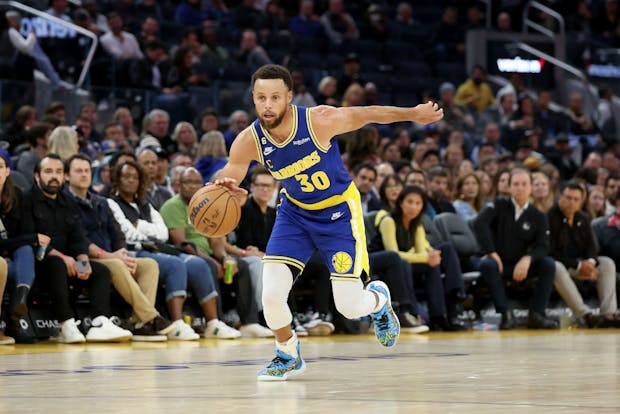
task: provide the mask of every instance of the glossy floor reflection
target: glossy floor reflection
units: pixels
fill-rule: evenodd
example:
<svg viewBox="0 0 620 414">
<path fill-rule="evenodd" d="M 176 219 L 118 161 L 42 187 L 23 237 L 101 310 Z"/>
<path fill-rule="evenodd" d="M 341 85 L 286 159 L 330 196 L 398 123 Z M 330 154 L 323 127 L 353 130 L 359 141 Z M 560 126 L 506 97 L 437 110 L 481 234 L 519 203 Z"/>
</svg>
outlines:
<svg viewBox="0 0 620 414">
<path fill-rule="evenodd" d="M 285 383 L 257 383 L 255 374 L 272 357 L 273 345 L 271 340 L 213 341 L 202 340 L 196 343 L 67 345 L 49 344 L 0 346 L 0 413 L 27 412 L 63 413 L 172 413 L 195 412 L 218 413 L 350 413 L 620 413 L 620 331 L 582 331 L 439 334 L 402 336 L 395 349 L 382 349 L 371 336 L 341 336 L 302 340 L 302 354 L 308 363 L 308 370 L 302 377 Z"/>
</svg>

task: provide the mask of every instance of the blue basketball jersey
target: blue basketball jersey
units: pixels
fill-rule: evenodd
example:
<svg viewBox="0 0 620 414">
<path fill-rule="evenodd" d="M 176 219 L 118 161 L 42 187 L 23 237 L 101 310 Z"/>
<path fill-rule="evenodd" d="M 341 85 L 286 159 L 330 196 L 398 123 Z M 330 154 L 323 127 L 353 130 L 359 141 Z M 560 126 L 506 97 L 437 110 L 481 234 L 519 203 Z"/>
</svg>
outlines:
<svg viewBox="0 0 620 414">
<path fill-rule="evenodd" d="M 328 149 L 320 144 L 312 129 L 310 108 L 292 106 L 293 126 L 290 136 L 283 142 L 277 143 L 261 125 L 257 118 L 254 122 L 251 129 L 259 153 L 260 161 L 282 185 L 284 195 L 292 202 L 300 207 L 311 210 L 324 209 L 344 202 L 351 197 L 351 192 L 356 190 L 343 164 L 337 143 L 332 140 Z"/>
</svg>

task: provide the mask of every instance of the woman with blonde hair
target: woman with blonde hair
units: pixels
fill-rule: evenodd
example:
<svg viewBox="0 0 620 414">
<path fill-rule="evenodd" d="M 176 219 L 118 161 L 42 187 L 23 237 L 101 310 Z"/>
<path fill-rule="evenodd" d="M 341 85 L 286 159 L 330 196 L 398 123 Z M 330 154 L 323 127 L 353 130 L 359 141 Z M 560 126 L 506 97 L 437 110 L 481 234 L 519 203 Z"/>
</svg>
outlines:
<svg viewBox="0 0 620 414">
<path fill-rule="evenodd" d="M 57 127 L 51 132 L 48 143 L 48 153 L 54 153 L 59 155 L 63 161 L 78 153 L 78 139 L 77 132 L 70 127 L 64 126 Z"/>
<path fill-rule="evenodd" d="M 472 172 L 459 176 L 456 185 L 456 199 L 453 203 L 456 212 L 462 219 L 466 221 L 476 216 L 482 207 L 483 200 L 481 188 L 480 180 L 476 174 Z"/>
<path fill-rule="evenodd" d="M 595 185 L 590 187 L 587 193 L 587 199 L 584 208 L 588 214 L 590 219 L 592 220 L 596 218 L 603 217 L 605 216 L 605 198 L 603 186 Z"/>
<path fill-rule="evenodd" d="M 357 83 L 352 83 L 346 90 L 343 96 L 342 105 L 344 107 L 360 106 L 364 104 L 364 89 L 361 85 Z"/>
<path fill-rule="evenodd" d="M 136 147 L 141 139 L 135 130 L 134 125 L 134 121 L 131 113 L 129 109 L 125 107 L 120 107 L 114 112 L 113 117 L 114 121 L 118 123 L 122 126 L 125 136 L 132 146 Z"/>
<path fill-rule="evenodd" d="M 323 105 L 340 106 L 337 98 L 337 78 L 330 76 L 324 76 L 320 81 L 317 88 L 319 93 L 316 100 L 318 105 Z"/>
<path fill-rule="evenodd" d="M 534 172 L 532 175 L 532 191 L 531 200 L 534 206 L 542 212 L 546 214 L 550 210 L 554 203 L 554 195 L 550 187 L 550 179 L 545 173 L 539 172 Z"/>
<path fill-rule="evenodd" d="M 193 158 L 195 158 L 197 153 L 198 147 L 198 139 L 196 131 L 192 124 L 186 121 L 178 122 L 175 127 L 172 135 L 172 139 L 177 142 L 178 150 L 179 152 L 183 152 L 189 154 Z"/>
<path fill-rule="evenodd" d="M 197 154 L 196 168 L 201 174 L 205 183 L 209 181 L 214 174 L 225 166 L 228 159 L 228 154 L 226 150 L 226 143 L 223 134 L 218 131 L 210 131 L 202 136 L 198 149 Z"/>
</svg>

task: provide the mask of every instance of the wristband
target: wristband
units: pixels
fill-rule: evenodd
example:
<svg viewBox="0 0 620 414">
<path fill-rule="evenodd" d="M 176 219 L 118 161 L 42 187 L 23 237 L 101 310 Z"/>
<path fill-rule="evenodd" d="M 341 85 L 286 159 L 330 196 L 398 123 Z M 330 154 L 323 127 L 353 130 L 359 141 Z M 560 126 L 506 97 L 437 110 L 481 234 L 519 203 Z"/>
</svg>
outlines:
<svg viewBox="0 0 620 414">
<path fill-rule="evenodd" d="M 100 259 L 103 253 L 103 249 L 99 248 L 97 252 L 96 257 L 98 259 Z"/>
</svg>

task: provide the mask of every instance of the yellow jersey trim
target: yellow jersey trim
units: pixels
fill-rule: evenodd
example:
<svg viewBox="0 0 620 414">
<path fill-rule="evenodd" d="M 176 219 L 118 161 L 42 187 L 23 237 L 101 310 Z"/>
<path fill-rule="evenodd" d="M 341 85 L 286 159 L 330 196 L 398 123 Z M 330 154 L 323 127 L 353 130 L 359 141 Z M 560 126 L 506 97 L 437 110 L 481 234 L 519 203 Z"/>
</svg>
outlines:
<svg viewBox="0 0 620 414">
<path fill-rule="evenodd" d="M 301 266 L 298 264 L 289 260 L 282 259 L 278 259 L 274 258 L 275 259 L 266 258 L 266 257 L 262 259 L 262 263 L 278 263 L 288 265 L 290 265 L 300 270 L 302 272 L 305 266 Z"/>
<path fill-rule="evenodd" d="M 254 124 L 252 124 L 251 131 L 258 154 L 259 159 L 258 161 L 262 164 L 264 165 L 265 163 L 260 143 L 260 139 L 256 130 Z"/>
<path fill-rule="evenodd" d="M 320 201 L 316 203 L 304 203 L 297 200 L 293 198 L 283 188 L 281 191 L 287 198 L 291 202 L 301 208 L 308 210 L 319 210 L 335 206 L 346 202 L 351 199 L 355 198 L 359 198 L 359 193 L 353 182 L 351 183 L 345 192 L 341 194 L 332 196 L 324 200 Z"/>
<path fill-rule="evenodd" d="M 269 142 L 278 148 L 282 148 L 286 146 L 290 142 L 291 142 L 297 133 L 298 127 L 298 113 L 297 106 L 291 104 L 292 113 L 292 117 L 293 127 L 290 134 L 288 138 L 281 143 L 279 143 L 274 139 L 270 135 L 266 129 L 264 129 L 262 125 L 260 125 L 262 132 Z"/>
<path fill-rule="evenodd" d="M 306 125 L 307 125 L 310 136 L 316 147 L 320 150 L 326 154 L 331 146 L 331 145 L 326 148 L 319 141 L 313 129 L 312 123 L 311 120 L 311 108 L 307 108 L 306 111 Z"/>
<path fill-rule="evenodd" d="M 275 260 L 289 262 L 294 265 L 301 268 L 305 267 L 305 265 L 303 262 L 291 257 L 285 256 L 268 255 L 264 256 L 262 260 L 265 261 L 277 261 Z"/>
<path fill-rule="evenodd" d="M 330 280 L 340 280 L 350 282 L 355 282 L 361 279 L 359 275 L 346 275 L 331 273 Z"/>
</svg>

